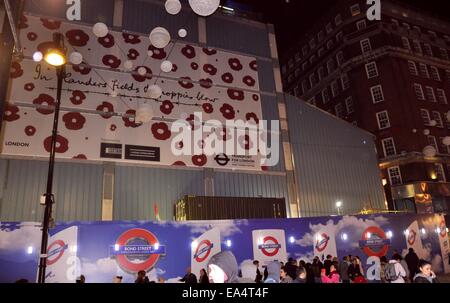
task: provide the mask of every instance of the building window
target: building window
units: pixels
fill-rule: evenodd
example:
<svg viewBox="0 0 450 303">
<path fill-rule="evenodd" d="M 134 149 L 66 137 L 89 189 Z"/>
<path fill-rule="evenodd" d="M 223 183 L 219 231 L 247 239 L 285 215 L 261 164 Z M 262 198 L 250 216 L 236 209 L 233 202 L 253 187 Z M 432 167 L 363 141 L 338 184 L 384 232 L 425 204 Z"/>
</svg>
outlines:
<svg viewBox="0 0 450 303">
<path fill-rule="evenodd" d="M 413 75 L 418 76 L 418 72 L 417 68 L 416 63 L 412 61 L 408 61 L 408 66 L 410 74 Z"/>
<path fill-rule="evenodd" d="M 315 54 L 314 56 L 313 54 L 310 58 L 310 60 L 309 60 L 311 64 L 314 62 L 315 62 L 316 58 Z"/>
<path fill-rule="evenodd" d="M 436 138 L 433 136 L 427 136 L 428 144 L 434 147 L 437 152 L 439 153 L 439 150 L 437 145 Z"/>
<path fill-rule="evenodd" d="M 437 39 L 437 35 L 436 32 L 432 31 L 428 31 L 428 33 L 431 37 L 433 39 Z"/>
<path fill-rule="evenodd" d="M 379 129 L 382 130 L 390 127 L 390 123 L 388 113 L 387 111 L 384 111 L 376 113 L 376 116 L 378 124 Z"/>
<path fill-rule="evenodd" d="M 435 66 L 430 66 L 431 76 L 432 79 L 437 81 L 441 81 L 439 72 L 438 68 L 434 67 Z"/>
<path fill-rule="evenodd" d="M 333 29 L 332 26 L 331 22 L 330 24 L 329 22 L 326 26 L 326 30 L 327 34 L 331 33 Z"/>
<path fill-rule="evenodd" d="M 346 98 L 345 102 L 348 115 L 349 114 L 354 113 L 354 106 L 352 97 L 347 97 L 349 98 Z"/>
<path fill-rule="evenodd" d="M 425 98 L 423 90 L 421 85 L 416 83 L 415 82 L 414 87 L 415 93 L 418 100 L 425 100 Z"/>
<path fill-rule="evenodd" d="M 444 172 L 443 165 L 440 163 L 436 163 L 434 164 L 435 168 L 436 177 L 438 182 L 446 182 L 445 174 Z"/>
<path fill-rule="evenodd" d="M 294 78 L 294 77 L 291 73 L 288 77 L 288 83 L 289 83 L 293 82 Z"/>
<path fill-rule="evenodd" d="M 362 30 L 366 28 L 367 27 L 366 25 L 366 21 L 364 20 L 360 20 L 362 21 L 358 21 L 356 24 L 357 30 Z"/>
<path fill-rule="evenodd" d="M 382 143 L 384 154 L 386 158 L 392 156 L 396 155 L 396 150 L 394 142 L 394 140 L 391 136 L 391 138 L 387 138 L 382 140 Z"/>
<path fill-rule="evenodd" d="M 308 91 L 307 82 L 308 81 L 304 80 L 302 82 L 302 86 L 303 94 L 304 94 Z"/>
<path fill-rule="evenodd" d="M 442 59 L 449 60 L 449 57 L 446 49 L 442 48 L 440 48 L 440 52 L 441 56 Z"/>
<path fill-rule="evenodd" d="M 422 77 L 429 78 L 430 78 L 428 71 L 427 65 L 422 63 L 420 63 L 419 66 L 420 66 L 420 70 Z"/>
<path fill-rule="evenodd" d="M 411 48 L 410 43 L 408 38 L 404 37 L 402 37 L 401 40 L 402 40 L 402 44 L 403 48 L 407 49 L 407 50 L 411 51 Z"/>
<path fill-rule="evenodd" d="M 292 58 L 290 59 L 289 59 L 288 63 L 289 69 L 292 69 L 294 67 L 294 63 Z"/>
<path fill-rule="evenodd" d="M 329 40 L 327 43 L 327 49 L 330 50 L 333 48 L 334 44 L 332 40 Z"/>
<path fill-rule="evenodd" d="M 359 4 L 354 4 L 356 5 L 352 5 L 350 8 L 351 14 L 352 16 L 356 16 L 360 14 L 361 13 Z"/>
<path fill-rule="evenodd" d="M 432 87 L 428 86 L 425 87 L 426 92 L 427 100 L 431 102 L 436 102 L 436 100 L 434 90 Z"/>
<path fill-rule="evenodd" d="M 370 89 L 372 97 L 373 103 L 376 103 L 384 101 L 384 97 L 382 87 L 381 85 L 376 85 L 378 86 L 371 87 Z"/>
<path fill-rule="evenodd" d="M 322 90 L 322 98 L 323 104 L 325 104 L 329 102 L 330 98 L 328 88 L 324 88 L 326 89 Z"/>
<path fill-rule="evenodd" d="M 325 50 L 322 46 L 318 51 L 318 56 L 320 57 L 324 54 Z"/>
<path fill-rule="evenodd" d="M 421 116 L 424 124 L 425 126 L 429 126 L 430 124 L 430 118 L 429 111 L 425 109 L 420 109 Z"/>
<path fill-rule="evenodd" d="M 371 44 L 369 39 L 368 38 L 360 41 L 361 49 L 363 54 L 371 51 L 372 49 Z"/>
<path fill-rule="evenodd" d="M 318 69 L 318 75 L 319 81 L 320 81 L 325 78 L 325 71 L 323 66 L 320 66 Z"/>
<path fill-rule="evenodd" d="M 294 58 L 296 62 L 300 62 L 301 60 L 301 56 L 299 52 L 296 52 Z"/>
<path fill-rule="evenodd" d="M 416 31 L 416 33 L 421 33 L 421 31 L 420 27 L 416 26 L 413 26 L 414 31 Z"/>
<path fill-rule="evenodd" d="M 322 29 L 320 32 L 319 30 L 318 36 L 318 40 L 321 41 L 324 39 L 325 35 L 324 36 L 324 32 Z"/>
<path fill-rule="evenodd" d="M 343 74 L 341 78 L 341 82 L 343 91 L 344 91 L 350 88 L 350 82 L 349 78 L 347 74 Z"/>
<path fill-rule="evenodd" d="M 335 22 L 336 26 L 340 25 L 342 22 L 342 18 L 340 14 L 338 14 L 335 18 Z"/>
<path fill-rule="evenodd" d="M 445 91 L 442 89 L 436 89 L 437 98 L 439 103 L 443 104 L 447 104 L 447 99 Z"/>
<path fill-rule="evenodd" d="M 436 122 L 436 126 L 440 128 L 444 128 L 443 123 L 440 112 L 436 111 L 432 111 L 432 116 L 434 121 L 435 120 Z"/>
<path fill-rule="evenodd" d="M 336 54 L 336 58 L 338 66 L 341 66 L 343 64 L 344 60 L 344 56 L 342 51 L 341 51 Z"/>
<path fill-rule="evenodd" d="M 396 167 L 392 167 L 388 168 L 388 174 L 390 182 L 391 185 L 393 186 L 402 184 L 402 181 L 401 174 L 399 166 L 394 166 Z"/>
<path fill-rule="evenodd" d="M 294 75 L 297 79 L 300 75 L 300 68 L 296 68 L 294 72 Z"/>
<path fill-rule="evenodd" d="M 432 48 L 430 44 L 425 43 L 424 46 L 425 55 L 430 56 L 428 57 L 433 57 L 433 53 Z"/>
<path fill-rule="evenodd" d="M 334 60 L 332 59 L 330 59 L 327 63 L 328 74 L 330 74 L 334 71 L 336 67 L 335 66 Z"/>
<path fill-rule="evenodd" d="M 336 81 L 333 81 L 331 84 L 331 89 L 333 98 L 337 96 L 339 94 L 339 90 L 338 85 Z"/>
<path fill-rule="evenodd" d="M 310 75 L 309 78 L 310 83 L 311 87 L 315 87 L 314 86 L 316 83 L 316 78 L 314 73 Z"/>
<path fill-rule="evenodd" d="M 336 37 L 336 41 L 339 42 L 343 39 L 343 32 L 338 32 L 340 33 L 337 33 Z"/>
<path fill-rule="evenodd" d="M 406 30 L 410 30 L 410 25 L 406 23 L 402 23 L 402 25 Z"/>
<path fill-rule="evenodd" d="M 373 78 L 378 76 L 378 71 L 376 62 L 371 62 L 365 65 L 367 77 L 369 79 Z"/>
<path fill-rule="evenodd" d="M 335 107 L 336 116 L 340 118 L 344 118 L 345 114 L 345 110 L 342 104 L 343 103 L 338 103 Z"/>
<path fill-rule="evenodd" d="M 422 48 L 420 43 L 421 42 L 417 40 L 413 40 L 413 46 L 414 52 L 421 54 L 422 54 Z"/>
</svg>

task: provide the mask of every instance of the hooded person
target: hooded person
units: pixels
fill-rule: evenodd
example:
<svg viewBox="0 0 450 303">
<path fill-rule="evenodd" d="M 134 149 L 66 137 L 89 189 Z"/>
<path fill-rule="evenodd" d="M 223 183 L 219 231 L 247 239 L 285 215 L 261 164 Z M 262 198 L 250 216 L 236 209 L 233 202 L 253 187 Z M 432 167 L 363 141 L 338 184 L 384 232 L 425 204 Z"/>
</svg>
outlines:
<svg viewBox="0 0 450 303">
<path fill-rule="evenodd" d="M 268 263 L 266 268 L 267 270 L 268 275 L 266 281 L 265 279 L 264 283 L 279 283 L 280 281 L 280 274 L 281 266 L 279 262 L 280 261 L 273 261 Z"/>
<path fill-rule="evenodd" d="M 256 265 L 252 264 L 244 263 L 245 264 L 241 264 L 241 278 L 239 278 L 239 282 L 242 283 L 256 283 L 255 281 L 257 273 L 256 273 L 257 268 Z"/>
<path fill-rule="evenodd" d="M 207 266 L 209 279 L 211 283 L 238 283 L 238 265 L 236 259 L 234 255 L 231 251 L 223 251 L 213 256 L 209 261 Z"/>
</svg>

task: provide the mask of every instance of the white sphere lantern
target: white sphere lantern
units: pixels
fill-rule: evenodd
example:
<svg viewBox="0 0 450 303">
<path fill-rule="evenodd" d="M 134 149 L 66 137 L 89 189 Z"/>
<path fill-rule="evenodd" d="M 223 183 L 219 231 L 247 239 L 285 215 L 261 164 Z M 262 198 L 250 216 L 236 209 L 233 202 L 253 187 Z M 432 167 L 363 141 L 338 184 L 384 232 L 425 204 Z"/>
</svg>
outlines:
<svg viewBox="0 0 450 303">
<path fill-rule="evenodd" d="M 124 66 L 125 70 L 131 70 L 133 67 L 133 62 L 130 60 L 128 60 L 124 62 Z"/>
<path fill-rule="evenodd" d="M 38 51 L 33 54 L 33 59 L 35 62 L 39 62 L 42 61 L 43 57 L 43 56 L 42 52 Z"/>
<path fill-rule="evenodd" d="M 179 0 L 167 0 L 165 4 L 165 8 L 168 13 L 172 15 L 177 15 L 181 10 L 181 4 Z"/>
<path fill-rule="evenodd" d="M 437 125 L 437 121 L 435 120 L 431 120 L 429 123 L 429 125 L 433 127 Z"/>
<path fill-rule="evenodd" d="M 70 62 L 74 65 L 78 65 L 82 63 L 83 59 L 83 57 L 81 53 L 77 52 L 72 52 L 69 57 Z"/>
<path fill-rule="evenodd" d="M 151 105 L 147 103 L 140 105 L 136 112 L 135 121 L 137 123 L 147 123 L 151 121 L 154 115 L 153 110 Z"/>
<path fill-rule="evenodd" d="M 417 133 L 417 129 L 412 129 L 413 134 L 414 133 Z"/>
<path fill-rule="evenodd" d="M 149 97 L 153 99 L 157 99 L 162 95 L 162 91 L 161 87 L 155 84 L 153 85 L 151 85 L 148 90 Z"/>
<path fill-rule="evenodd" d="M 149 38 L 153 46 L 154 46 L 161 49 L 168 45 L 171 39 L 170 34 L 165 28 L 161 27 L 157 27 L 152 30 L 152 31 L 149 36 Z"/>
<path fill-rule="evenodd" d="M 436 150 L 433 146 L 429 145 L 427 146 L 423 149 L 423 153 L 425 157 L 433 157 L 435 156 L 437 152 Z"/>
<path fill-rule="evenodd" d="M 101 38 L 106 37 L 104 36 L 108 35 L 108 28 L 106 24 L 99 22 L 100 23 L 96 23 L 93 27 L 93 32 L 96 37 Z"/>
<path fill-rule="evenodd" d="M 205 17 L 211 15 L 219 8 L 220 4 L 220 0 L 189 0 L 189 3 L 193 11 L 197 14 Z"/>
<path fill-rule="evenodd" d="M 430 134 L 430 130 L 429 129 L 425 129 L 423 132 L 424 135 L 428 136 Z"/>
<path fill-rule="evenodd" d="M 172 71 L 173 65 L 171 61 L 166 60 L 161 63 L 161 70 L 166 73 L 168 73 Z"/>
<path fill-rule="evenodd" d="M 144 67 L 139 67 L 137 71 L 139 75 L 144 76 L 147 74 L 147 69 Z"/>
<path fill-rule="evenodd" d="M 184 38 L 187 36 L 187 30 L 183 28 L 179 29 L 178 33 L 179 37 Z"/>
<path fill-rule="evenodd" d="M 450 146 L 450 136 L 447 136 L 443 138 L 443 141 L 442 141 L 445 146 Z"/>
</svg>

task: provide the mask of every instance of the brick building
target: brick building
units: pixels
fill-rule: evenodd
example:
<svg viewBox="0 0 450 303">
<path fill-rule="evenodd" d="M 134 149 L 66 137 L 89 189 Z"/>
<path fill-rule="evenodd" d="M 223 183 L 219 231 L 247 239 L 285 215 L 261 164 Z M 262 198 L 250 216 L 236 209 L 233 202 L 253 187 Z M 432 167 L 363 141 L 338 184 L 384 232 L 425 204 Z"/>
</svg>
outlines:
<svg viewBox="0 0 450 303">
<path fill-rule="evenodd" d="M 366 1 L 346 0 L 329 10 L 307 35 L 281 59 L 282 65 L 283 82 L 285 91 L 376 135 L 380 168 L 389 208 L 399 210 L 424 211 L 424 206 L 431 210 L 430 199 L 435 212 L 450 210 L 450 148 L 442 140 L 450 134 L 449 107 L 450 91 L 450 22 L 393 1 L 382 1 L 382 21 L 369 21 L 366 16 L 367 6 Z"/>
</svg>

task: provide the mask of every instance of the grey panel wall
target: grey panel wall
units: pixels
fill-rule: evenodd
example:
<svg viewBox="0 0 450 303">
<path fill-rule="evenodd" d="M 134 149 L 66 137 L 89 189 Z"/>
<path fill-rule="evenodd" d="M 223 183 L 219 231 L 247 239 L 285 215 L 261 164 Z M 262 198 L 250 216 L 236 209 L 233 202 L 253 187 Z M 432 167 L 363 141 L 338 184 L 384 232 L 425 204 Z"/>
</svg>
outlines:
<svg viewBox="0 0 450 303">
<path fill-rule="evenodd" d="M 92 23 L 103 22 L 109 26 L 113 26 L 114 0 L 104 0 L 86 1 L 81 1 L 81 21 L 87 23 Z M 25 0 L 25 11 L 34 14 L 59 18 L 66 19 L 66 11 L 70 6 L 66 5 L 66 0 Z"/>
<path fill-rule="evenodd" d="M 140 1 L 134 1 L 126 0 L 124 2 L 123 25 L 123 29 L 141 33 L 149 33 L 154 27 L 161 26 L 166 28 L 170 32 L 173 39 L 179 39 L 178 34 L 178 30 L 181 28 L 185 28 L 188 33 L 187 37 L 183 38 L 182 41 L 198 42 L 198 24 L 196 14 L 190 10 L 182 10 L 179 14 L 174 16 L 169 14 L 165 11 L 164 5 L 159 5 L 155 3 Z"/>
<path fill-rule="evenodd" d="M 166 169 L 156 168 L 124 167 L 117 166 L 115 172 L 114 214 L 113 216 L 114 220 L 144 220 L 155 219 L 153 207 L 154 203 L 158 203 L 160 216 L 162 220 L 172 220 L 174 214 L 173 205 L 181 198 L 185 195 L 204 195 L 204 190 L 203 171 Z"/>
<path fill-rule="evenodd" d="M 295 171 L 297 178 L 297 185 L 300 198 L 300 211 L 302 216 L 315 216 L 336 214 L 335 202 L 339 200 L 343 202 L 343 213 L 350 213 L 358 212 L 365 207 L 371 207 L 377 209 L 385 209 L 384 197 L 373 139 L 370 134 L 313 107 L 291 96 L 286 96 L 290 132 L 295 164 Z"/>
<path fill-rule="evenodd" d="M 70 221 L 77 220 L 84 221 L 101 220 L 101 214 L 102 167 L 98 165 L 71 163 L 56 163 L 54 179 L 54 192 L 56 202 L 54 212 L 56 221 Z M 0 171 L 4 170 L 9 164 L 8 172 L 2 182 L 5 186 L 1 202 L 0 219 L 6 221 L 41 221 L 43 217 L 43 208 L 39 203 L 39 198 L 45 191 L 46 185 L 48 164 L 44 161 L 20 160 L 12 160 L 0 159 Z"/>
<path fill-rule="evenodd" d="M 257 60 L 259 77 L 260 90 L 265 92 L 274 93 L 276 92 L 275 81 L 274 76 L 273 63 L 274 62 L 265 60 L 259 59 Z"/>
</svg>

